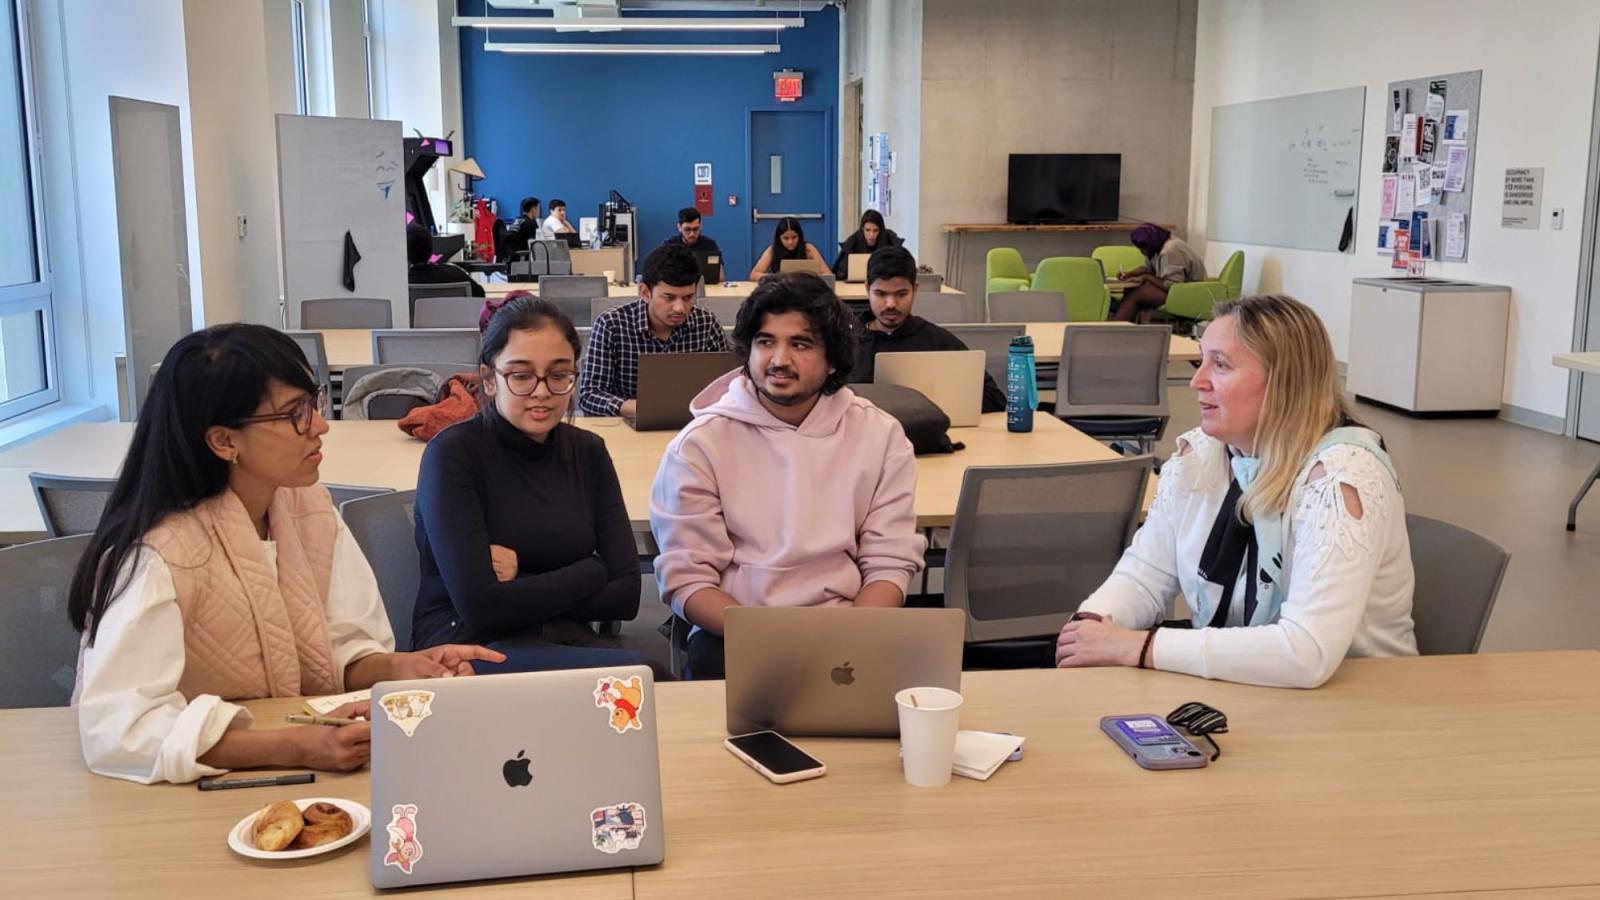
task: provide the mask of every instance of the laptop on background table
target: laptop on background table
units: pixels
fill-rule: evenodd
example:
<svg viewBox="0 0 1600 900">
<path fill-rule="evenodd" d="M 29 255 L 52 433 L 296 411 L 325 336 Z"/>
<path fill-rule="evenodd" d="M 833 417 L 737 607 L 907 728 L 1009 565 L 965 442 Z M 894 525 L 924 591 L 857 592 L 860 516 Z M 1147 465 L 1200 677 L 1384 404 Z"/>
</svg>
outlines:
<svg viewBox="0 0 1600 900">
<path fill-rule="evenodd" d="M 716 253 L 704 251 L 693 251 L 699 265 L 701 276 L 706 284 L 717 284 L 723 282 L 723 270 L 720 253 Z"/>
<path fill-rule="evenodd" d="M 871 254 L 856 253 L 847 255 L 847 275 L 845 280 L 850 283 L 865 283 L 867 279 L 867 265 Z"/>
<path fill-rule="evenodd" d="M 874 383 L 903 385 L 921 393 L 948 415 L 952 427 L 975 427 L 981 423 L 986 354 L 982 351 L 951 351 L 881 352 L 874 356 Z"/>
<path fill-rule="evenodd" d="M 958 609 L 821 607 L 809 608 L 735 606 L 725 611 L 725 689 L 728 732 L 734 735 L 769 729 L 785 735 L 897 737 L 900 728 L 894 694 L 905 688 L 929 686 L 959 691 L 966 613 Z"/>
<path fill-rule="evenodd" d="M 665 857 L 653 680 L 648 666 L 623 667 L 379 683 L 372 689 L 371 796 L 373 813 L 370 858 L 372 884 L 382 888 L 657 864 Z"/>
<path fill-rule="evenodd" d="M 641 354 L 638 358 L 638 392 L 634 417 L 622 417 L 628 425 L 638 431 L 679 430 L 692 420 L 689 406 L 694 397 L 715 379 L 737 367 L 737 360 L 732 353 L 669 353 L 665 354 Z"/>
</svg>

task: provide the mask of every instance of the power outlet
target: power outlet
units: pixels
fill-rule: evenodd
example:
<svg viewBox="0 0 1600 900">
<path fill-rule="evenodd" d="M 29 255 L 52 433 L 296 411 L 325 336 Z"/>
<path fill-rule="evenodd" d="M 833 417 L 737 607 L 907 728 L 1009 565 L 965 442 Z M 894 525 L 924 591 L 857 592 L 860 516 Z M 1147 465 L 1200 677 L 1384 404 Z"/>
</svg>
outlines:
<svg viewBox="0 0 1600 900">
<path fill-rule="evenodd" d="M 1564 225 L 1564 208 L 1553 208 L 1551 211 L 1551 226 L 1553 230 L 1562 230 Z"/>
<path fill-rule="evenodd" d="M 238 239 L 242 240 L 246 238 L 248 233 L 248 219 L 246 215 L 239 213 L 236 217 L 237 233 Z"/>
</svg>

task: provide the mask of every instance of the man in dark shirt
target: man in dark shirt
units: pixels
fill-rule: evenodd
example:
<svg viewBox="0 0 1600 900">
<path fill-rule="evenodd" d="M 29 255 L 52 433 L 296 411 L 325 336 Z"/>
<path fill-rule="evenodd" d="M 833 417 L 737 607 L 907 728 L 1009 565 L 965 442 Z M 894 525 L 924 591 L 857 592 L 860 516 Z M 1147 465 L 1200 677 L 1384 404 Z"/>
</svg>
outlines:
<svg viewBox="0 0 1600 900">
<path fill-rule="evenodd" d="M 541 224 L 541 200 L 535 196 L 522 199 L 520 206 L 520 215 L 509 228 L 504 239 L 504 245 L 500 255 L 502 261 L 510 259 L 515 253 L 527 253 L 529 249 L 529 242 L 537 238 Z"/>
<path fill-rule="evenodd" d="M 634 416 L 638 391 L 638 358 L 645 354 L 713 352 L 727 352 L 730 348 L 723 329 L 713 313 L 695 303 L 700 270 L 694 255 L 682 246 L 664 245 L 653 250 L 643 263 L 638 300 L 606 311 L 595 319 L 581 365 L 578 405 L 585 416 Z"/>
<path fill-rule="evenodd" d="M 481 298 L 485 296 L 483 288 L 462 268 L 450 263 L 433 261 L 433 248 L 431 236 L 427 228 L 419 223 L 413 222 L 407 228 L 408 283 L 421 285 L 465 283 L 469 288 L 471 296 Z"/>
<path fill-rule="evenodd" d="M 698 209 L 686 206 L 678 211 L 678 233 L 664 241 L 662 245 L 682 245 L 698 255 L 709 254 L 721 255 L 721 251 L 716 241 L 702 232 L 702 216 Z"/>
<path fill-rule="evenodd" d="M 961 351 L 969 349 L 960 339 L 947 330 L 912 314 L 916 291 L 917 266 L 912 254 L 902 247 L 884 247 L 874 252 L 868 260 L 867 290 L 872 315 L 858 335 L 857 363 L 850 376 L 852 383 L 871 383 L 874 377 L 876 353 L 881 352 Z M 984 378 L 982 409 L 984 413 L 1005 411 L 1006 401 L 1004 392 L 986 372 Z"/>
</svg>

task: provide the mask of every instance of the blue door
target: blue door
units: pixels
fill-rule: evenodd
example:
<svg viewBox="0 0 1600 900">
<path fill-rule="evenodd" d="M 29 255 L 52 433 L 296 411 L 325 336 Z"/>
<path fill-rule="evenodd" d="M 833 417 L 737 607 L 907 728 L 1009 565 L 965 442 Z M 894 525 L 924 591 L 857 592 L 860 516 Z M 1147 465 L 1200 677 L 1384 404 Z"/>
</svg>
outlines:
<svg viewBox="0 0 1600 900">
<path fill-rule="evenodd" d="M 832 155 L 827 110 L 751 111 L 750 116 L 750 161 L 751 257 L 746 267 L 753 266 L 773 240 L 777 220 L 790 216 L 799 219 L 807 242 L 815 245 L 827 265 L 831 264 L 838 248 L 832 215 L 833 191 L 829 168 Z"/>
</svg>

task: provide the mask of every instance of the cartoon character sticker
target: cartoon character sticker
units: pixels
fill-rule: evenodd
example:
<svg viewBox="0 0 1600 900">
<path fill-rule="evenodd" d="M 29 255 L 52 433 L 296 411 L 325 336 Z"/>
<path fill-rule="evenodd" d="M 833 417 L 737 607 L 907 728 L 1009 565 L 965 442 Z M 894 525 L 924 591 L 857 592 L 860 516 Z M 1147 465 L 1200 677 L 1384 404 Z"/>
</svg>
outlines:
<svg viewBox="0 0 1600 900">
<path fill-rule="evenodd" d="M 389 852 L 384 859 L 384 865 L 397 867 L 406 875 L 412 874 L 414 866 L 423 855 L 423 848 L 417 837 L 417 824 L 416 819 L 418 808 L 414 805 L 398 804 L 392 807 L 392 820 L 387 826 L 389 841 Z"/>
<path fill-rule="evenodd" d="M 431 702 L 435 693 L 425 690 L 410 690 L 386 694 L 380 698 L 379 703 L 388 719 L 399 727 L 407 737 L 413 736 L 420 723 L 431 714 Z"/>
<path fill-rule="evenodd" d="M 592 810 L 591 821 L 595 848 L 609 854 L 616 854 L 623 850 L 635 850 L 639 848 L 647 824 L 645 808 L 639 803 L 624 803 Z"/>
<path fill-rule="evenodd" d="M 636 675 L 625 681 L 614 676 L 599 678 L 594 694 L 597 707 L 611 709 L 609 724 L 619 735 L 631 729 L 642 730 L 643 726 L 639 718 L 643 702 L 642 678 Z"/>
</svg>

